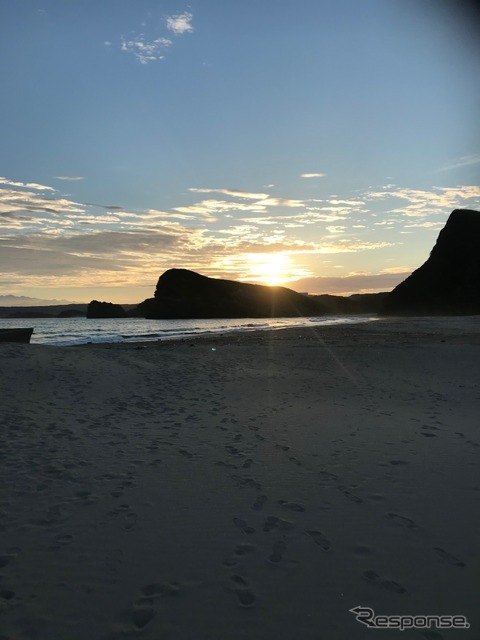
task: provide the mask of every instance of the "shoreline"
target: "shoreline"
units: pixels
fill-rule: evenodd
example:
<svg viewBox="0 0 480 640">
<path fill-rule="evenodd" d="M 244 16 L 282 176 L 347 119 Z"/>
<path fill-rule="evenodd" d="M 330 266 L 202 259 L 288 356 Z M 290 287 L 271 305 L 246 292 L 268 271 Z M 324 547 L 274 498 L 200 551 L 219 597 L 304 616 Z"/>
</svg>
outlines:
<svg viewBox="0 0 480 640">
<path fill-rule="evenodd" d="M 380 333 L 382 337 L 400 335 L 416 341 L 445 339 L 456 342 L 466 340 L 480 343 L 480 316 L 453 316 L 379 317 L 353 323 L 316 325 L 300 327 L 263 328 L 245 331 L 237 331 L 199 334 L 183 337 L 133 342 L 87 343 L 72 345 L 35 345 L 39 346 L 47 346 L 92 348 L 96 347 L 105 348 L 134 349 L 140 347 L 164 347 L 192 343 L 213 343 L 231 344 L 264 341 L 267 337 L 272 340 L 291 339 L 314 340 L 324 333 L 334 339 L 353 336 L 373 337 Z"/>
<path fill-rule="evenodd" d="M 439 637 L 478 640 L 480 625 L 477 597 L 480 588 L 478 451 L 480 446 L 477 427 L 480 398 L 480 329 L 477 318 L 387 319 L 352 325 L 287 329 L 152 343 L 101 343 L 71 347 L 2 343 L 0 376 L 4 421 L 0 436 L 0 622 L 7 639 L 48 640 L 52 638 L 118 640 L 141 638 L 148 640 L 266 640 L 370 638 L 372 632 L 348 610 L 359 605 L 372 608 L 376 615 L 466 615 L 471 630 L 427 629 Z M 422 631 L 405 630 L 401 637 L 410 640 L 425 638 Z"/>
</svg>

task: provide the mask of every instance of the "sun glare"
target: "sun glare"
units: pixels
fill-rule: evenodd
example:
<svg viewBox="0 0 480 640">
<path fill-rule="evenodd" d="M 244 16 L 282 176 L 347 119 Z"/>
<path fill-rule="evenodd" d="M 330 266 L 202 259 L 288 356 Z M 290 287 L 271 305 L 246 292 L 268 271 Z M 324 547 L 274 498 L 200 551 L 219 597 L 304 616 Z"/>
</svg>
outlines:
<svg viewBox="0 0 480 640">
<path fill-rule="evenodd" d="M 249 254 L 248 259 L 248 264 L 252 279 L 266 285 L 273 286 L 278 286 L 283 284 L 290 278 L 291 261 L 288 255 L 280 253 L 272 254 L 265 253 L 263 254 Z"/>
</svg>

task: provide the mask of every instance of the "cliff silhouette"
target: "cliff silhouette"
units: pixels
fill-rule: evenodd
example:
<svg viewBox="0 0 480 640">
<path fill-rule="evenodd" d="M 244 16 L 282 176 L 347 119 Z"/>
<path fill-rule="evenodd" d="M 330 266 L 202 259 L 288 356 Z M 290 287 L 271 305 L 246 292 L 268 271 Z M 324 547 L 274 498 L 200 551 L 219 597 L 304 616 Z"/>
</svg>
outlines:
<svg viewBox="0 0 480 640">
<path fill-rule="evenodd" d="M 286 317 L 322 315 L 328 312 L 326 305 L 315 299 L 284 287 L 270 287 L 207 277 L 186 269 L 170 269 L 161 275 L 156 286 L 154 297 L 143 301 L 136 310 L 147 318 L 167 319 L 178 318 L 232 318 L 255 317 Z"/>
<path fill-rule="evenodd" d="M 386 298 L 382 314 L 387 315 L 461 315 L 480 314 L 480 211 L 456 209 L 451 213 L 445 226 L 441 231 L 427 261 L 394 289 Z"/>
</svg>

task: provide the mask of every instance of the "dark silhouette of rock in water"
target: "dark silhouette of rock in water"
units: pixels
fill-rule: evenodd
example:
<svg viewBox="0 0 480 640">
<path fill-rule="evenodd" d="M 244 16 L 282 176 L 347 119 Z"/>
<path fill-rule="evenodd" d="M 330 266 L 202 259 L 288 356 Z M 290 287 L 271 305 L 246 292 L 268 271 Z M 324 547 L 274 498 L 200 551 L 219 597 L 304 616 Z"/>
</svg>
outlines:
<svg viewBox="0 0 480 640">
<path fill-rule="evenodd" d="M 394 289 L 386 298 L 383 314 L 390 315 L 457 315 L 480 314 L 480 212 L 458 209 L 451 213 L 444 228 L 442 229 L 427 261 Z"/>
<path fill-rule="evenodd" d="M 159 278 L 154 297 L 146 300 L 139 305 L 136 311 L 148 318 L 231 318 L 254 317 L 286 317 L 322 315 L 328 312 L 327 307 L 317 300 L 284 287 L 273 287 L 243 283 L 234 281 L 210 278 L 185 269 L 170 269 Z"/>
<path fill-rule="evenodd" d="M 87 311 L 87 318 L 93 319 L 104 318 L 122 318 L 127 317 L 127 314 L 121 305 L 108 302 L 101 302 L 94 300 L 89 303 Z"/>
</svg>

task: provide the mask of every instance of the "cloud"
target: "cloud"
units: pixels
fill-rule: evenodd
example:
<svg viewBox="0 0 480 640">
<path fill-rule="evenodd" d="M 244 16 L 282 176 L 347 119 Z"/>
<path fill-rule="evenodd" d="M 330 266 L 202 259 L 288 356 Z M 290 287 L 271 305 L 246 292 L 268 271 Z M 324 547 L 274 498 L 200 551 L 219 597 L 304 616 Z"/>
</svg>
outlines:
<svg viewBox="0 0 480 640">
<path fill-rule="evenodd" d="M 480 154 L 471 154 L 469 155 L 463 156 L 451 162 L 451 163 L 433 171 L 432 173 L 444 172 L 467 166 L 469 166 L 480 163 Z"/>
<path fill-rule="evenodd" d="M 55 191 L 53 188 L 33 183 L 21 183 L 0 179 L 0 215 L 6 216 L 17 217 L 21 214 L 41 212 L 54 214 L 56 215 L 64 213 L 83 213 L 85 210 L 83 206 L 64 198 L 56 198 L 48 197 L 32 190 L 24 190 L 25 187 L 40 191 L 50 190 Z M 16 188 L 1 188 L 3 185 L 16 186 Z M 31 217 L 26 219 L 35 219 Z"/>
<path fill-rule="evenodd" d="M 347 240 L 343 241 L 339 241 L 335 244 L 329 243 L 320 243 L 318 252 L 324 254 L 347 253 L 363 251 L 384 248 L 390 246 L 394 246 L 395 243 L 381 242 L 365 242 L 357 240 Z"/>
<path fill-rule="evenodd" d="M 171 40 L 167 38 L 161 37 L 148 41 L 143 34 L 137 36 L 133 36 L 131 40 L 125 40 L 122 36 L 122 41 L 121 50 L 133 54 L 136 59 L 142 64 L 145 65 L 151 62 L 164 59 L 164 53 L 168 47 L 172 44 Z"/>
<path fill-rule="evenodd" d="M 99 271 L 119 271 L 123 269 L 116 260 L 99 257 L 73 255 L 62 251 L 35 248 L 31 246 L 27 248 L 21 247 L 1 246 L 0 259 L 0 272 L 25 276 L 56 276 L 60 275 L 72 277 L 72 283 L 78 280 L 80 274 L 85 273 L 94 274 Z"/>
<path fill-rule="evenodd" d="M 215 220 L 215 214 L 228 212 L 231 211 L 251 211 L 260 212 L 265 209 L 255 204 L 233 202 L 211 199 L 213 200 L 204 200 L 196 204 L 187 206 L 175 207 L 174 210 L 180 213 L 191 214 L 199 214 L 206 217 L 207 220 Z"/>
<path fill-rule="evenodd" d="M 313 178 L 319 178 L 324 177 L 327 175 L 324 173 L 305 173 L 300 175 L 302 176 L 300 177 L 308 179 Z"/>
<path fill-rule="evenodd" d="M 260 204 L 264 206 L 287 207 L 293 207 L 291 208 L 301 207 L 305 206 L 305 202 L 302 200 L 296 200 L 280 198 L 273 198 L 272 197 L 261 200 Z"/>
<path fill-rule="evenodd" d="M 0 185 L 4 185 L 16 187 L 25 188 L 43 191 L 47 190 L 52 191 L 56 191 L 53 187 L 47 186 L 35 183 L 26 183 L 11 181 L 3 177 L 0 177 Z"/>
<path fill-rule="evenodd" d="M 305 206 L 304 200 L 295 200 L 284 198 L 274 198 L 265 193 L 260 193 L 221 188 L 200 188 L 192 187 L 188 190 L 195 193 L 219 193 L 243 200 L 254 200 L 250 203 L 235 201 L 229 201 L 212 199 L 210 200 L 204 200 L 199 203 L 175 208 L 175 211 L 210 216 L 218 213 L 230 211 L 249 211 L 257 213 L 266 213 L 268 207 L 279 207 L 296 208 Z"/>
<path fill-rule="evenodd" d="M 414 223 L 405 225 L 406 228 L 431 228 L 436 230 L 440 230 L 444 227 L 444 223 L 443 221 L 439 222 L 430 222 L 426 222 L 418 223 Z"/>
<path fill-rule="evenodd" d="M 354 207 L 358 206 L 365 205 L 365 201 L 363 200 L 347 200 L 331 199 L 326 201 L 329 203 L 335 205 L 339 205 L 341 204 Z"/>
<path fill-rule="evenodd" d="M 84 179 L 84 177 L 80 176 L 55 176 L 55 178 L 59 180 L 70 181 L 79 181 Z"/>
<path fill-rule="evenodd" d="M 190 12 L 184 12 L 184 13 L 173 15 L 166 18 L 165 22 L 168 29 L 173 32 L 175 36 L 181 35 L 185 33 L 193 32 L 193 27 L 191 23 L 193 16 Z"/>
<path fill-rule="evenodd" d="M 195 188 L 191 187 L 188 191 L 199 193 L 220 193 L 226 195 L 248 199 L 262 200 L 268 198 L 269 194 L 249 192 L 240 191 L 238 190 L 214 188 Z"/>
<path fill-rule="evenodd" d="M 376 191 L 368 191 L 363 194 L 364 200 L 369 201 L 397 198 L 408 203 L 406 206 L 389 209 L 386 213 L 398 213 L 408 216 L 414 216 L 424 217 L 430 215 L 446 214 L 457 208 L 475 208 L 480 206 L 480 187 L 471 185 L 464 185 L 455 187 L 433 187 L 429 190 L 401 188 L 387 189 Z"/>
<path fill-rule="evenodd" d="M 116 205 L 105 205 L 96 203 L 86 202 L 84 206 L 100 207 L 110 211 L 120 211 L 124 208 L 123 207 Z"/>
<path fill-rule="evenodd" d="M 326 229 L 329 233 L 336 234 L 341 234 L 345 232 L 346 231 L 346 227 L 344 226 L 337 226 L 333 225 L 331 226 L 327 226 Z"/>
<path fill-rule="evenodd" d="M 440 187 L 422 190 L 383 185 L 363 191 L 340 193 L 321 199 L 293 199 L 279 197 L 254 189 L 190 187 L 188 195 L 174 202 L 170 210 L 163 210 L 161 204 L 152 202 L 152 208 L 125 211 L 120 205 L 76 202 L 51 187 L 33 182 L 21 182 L 0 178 L 0 185 L 0 251 L 3 270 L 20 291 L 26 285 L 80 287 L 87 283 L 102 286 L 107 284 L 144 286 L 148 282 L 154 283 L 160 273 L 171 267 L 186 267 L 212 276 L 252 279 L 252 272 L 244 261 L 250 259 L 258 265 L 262 255 L 281 254 L 288 257 L 290 278 L 311 276 L 329 254 L 352 254 L 382 250 L 378 258 L 390 264 L 388 248 L 402 242 L 401 233 L 417 233 L 420 238 L 425 237 L 446 218 L 445 214 L 455 206 L 471 206 L 474 201 L 480 202 L 480 188 L 474 186 Z M 359 269 L 373 260 L 374 254 L 368 258 L 354 257 Z M 376 289 L 370 273 L 364 289 Z M 387 238 L 382 230 L 393 225 L 395 229 Z M 351 291 L 357 291 L 363 287 L 350 281 Z M 411 223 L 426 228 L 420 233 Z"/>
</svg>

